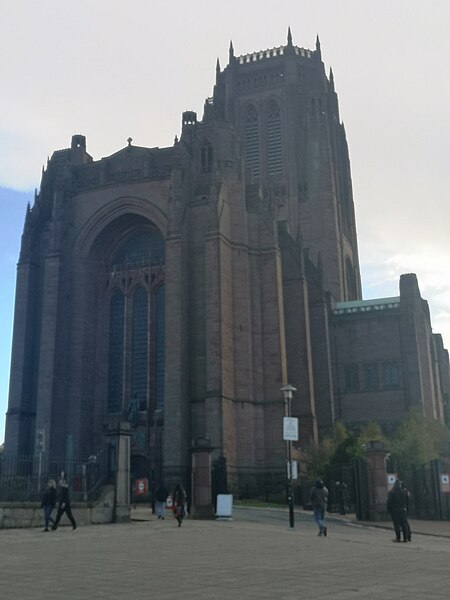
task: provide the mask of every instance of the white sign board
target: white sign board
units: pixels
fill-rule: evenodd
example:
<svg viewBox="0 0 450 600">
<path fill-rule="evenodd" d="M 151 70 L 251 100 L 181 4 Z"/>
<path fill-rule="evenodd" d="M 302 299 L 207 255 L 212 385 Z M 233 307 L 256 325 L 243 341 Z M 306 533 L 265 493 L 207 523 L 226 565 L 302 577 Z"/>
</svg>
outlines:
<svg viewBox="0 0 450 600">
<path fill-rule="evenodd" d="M 298 417 L 283 417 L 283 439 L 286 441 L 298 441 L 299 437 L 298 430 Z"/>
<path fill-rule="evenodd" d="M 387 488 L 389 492 L 393 487 L 397 479 L 397 475 L 392 473 L 391 474 L 387 474 Z"/>
<path fill-rule="evenodd" d="M 297 480 L 298 478 L 298 464 L 296 460 L 290 460 L 292 461 L 287 461 L 287 475 L 288 479 Z"/>
<path fill-rule="evenodd" d="M 217 494 L 217 501 L 216 518 L 221 519 L 231 519 L 232 513 L 233 499 L 233 495 L 229 494 Z"/>
<path fill-rule="evenodd" d="M 441 492 L 444 493 L 449 493 L 450 491 L 450 478 L 448 474 L 440 474 L 440 482 Z"/>
</svg>

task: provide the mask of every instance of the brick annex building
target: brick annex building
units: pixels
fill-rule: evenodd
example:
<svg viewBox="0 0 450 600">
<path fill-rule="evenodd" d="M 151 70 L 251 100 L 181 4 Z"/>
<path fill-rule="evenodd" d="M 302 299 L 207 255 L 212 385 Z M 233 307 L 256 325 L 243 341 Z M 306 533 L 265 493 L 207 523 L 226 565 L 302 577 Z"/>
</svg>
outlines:
<svg viewBox="0 0 450 600">
<path fill-rule="evenodd" d="M 70 148 L 52 153 L 33 207 L 27 212 L 18 267 L 10 392 L 6 431 L 6 453 L 33 453 L 37 431 L 45 431 L 46 453 L 65 454 L 69 437 L 76 457 L 85 458 L 102 446 L 104 427 L 127 418 L 132 423 L 132 467 L 134 475 L 188 481 L 192 440 L 209 438 L 214 457 L 225 456 L 231 489 L 251 483 L 264 484 L 285 474 L 285 444 L 282 439 L 283 402 L 280 387 L 287 382 L 297 387 L 291 411 L 300 418 L 301 446 L 318 440 L 338 418 L 347 423 L 376 420 L 387 425 L 400 421 L 412 406 L 437 419 L 445 420 L 449 393 L 449 362 L 440 336 L 432 333 L 427 303 L 422 300 L 415 275 L 401 277 L 399 298 L 362 301 L 350 167 L 345 131 L 341 123 L 332 72 L 326 77 L 318 39 L 314 51 L 294 46 L 289 32 L 286 46 L 236 57 L 231 44 L 227 68 L 217 68 L 213 97 L 206 100 L 201 122 L 194 112 L 183 112 L 181 137 L 169 148 L 138 147 L 131 144 L 99 161 L 87 154 L 85 136 L 74 135 Z"/>
</svg>

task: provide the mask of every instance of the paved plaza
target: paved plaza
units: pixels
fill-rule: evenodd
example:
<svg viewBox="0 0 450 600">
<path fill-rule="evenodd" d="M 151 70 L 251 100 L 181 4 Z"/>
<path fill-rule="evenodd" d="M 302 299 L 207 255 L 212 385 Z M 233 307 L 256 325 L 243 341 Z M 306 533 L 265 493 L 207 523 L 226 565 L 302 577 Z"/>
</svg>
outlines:
<svg viewBox="0 0 450 600">
<path fill-rule="evenodd" d="M 449 599 L 450 538 L 416 533 L 411 544 L 392 544 L 392 530 L 356 525 L 346 519 L 328 518 L 329 536 L 319 538 L 310 514 L 298 513 L 294 530 L 289 529 L 286 510 L 234 509 L 234 520 L 230 522 L 196 521 L 187 519 L 179 529 L 170 515 L 163 521 L 158 520 L 146 509 L 133 512 L 136 520 L 128 524 L 88 526 L 73 531 L 70 527 L 60 527 L 57 532 L 42 533 L 40 529 L 0 530 L 0 598 L 36 600 L 86 600 L 90 599 L 127 600 L 156 599 L 211 600 L 262 599 L 279 600 L 331 598 L 335 600 L 368 599 Z"/>
</svg>

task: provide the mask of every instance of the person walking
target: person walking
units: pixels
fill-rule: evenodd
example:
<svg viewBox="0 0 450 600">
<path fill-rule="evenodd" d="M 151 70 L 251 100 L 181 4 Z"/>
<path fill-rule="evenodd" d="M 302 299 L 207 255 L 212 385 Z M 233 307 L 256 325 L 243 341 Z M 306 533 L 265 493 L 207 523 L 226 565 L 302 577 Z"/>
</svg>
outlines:
<svg viewBox="0 0 450 600">
<path fill-rule="evenodd" d="M 410 532 L 408 532 L 408 527 L 406 513 L 407 508 L 406 505 L 406 495 L 402 489 L 400 480 L 396 479 L 393 487 L 388 494 L 386 508 L 391 517 L 393 524 L 396 538 L 391 541 L 396 542 L 401 542 L 401 533 L 403 536 L 403 542 L 407 542 L 410 537 Z"/>
<path fill-rule="evenodd" d="M 338 497 L 339 512 L 342 516 L 346 514 L 346 509 L 348 501 L 348 487 L 346 482 L 336 482 L 337 497 Z"/>
<path fill-rule="evenodd" d="M 407 540 L 409 542 L 411 542 L 412 538 L 411 537 L 411 530 L 410 525 L 408 520 L 410 496 L 411 496 L 409 489 L 405 486 L 404 482 L 402 481 L 400 485 L 402 491 L 404 495 L 405 517 L 406 522 Z"/>
<path fill-rule="evenodd" d="M 43 495 L 41 503 L 41 507 L 44 512 L 44 519 L 45 527 L 43 532 L 49 532 L 49 524 L 51 521 L 54 525 L 55 522 L 51 515 L 56 505 L 57 494 L 56 491 L 56 484 L 55 480 L 51 479 L 47 483 L 47 488 Z"/>
<path fill-rule="evenodd" d="M 165 519 L 165 512 L 167 499 L 169 494 L 168 490 L 162 482 L 158 487 L 155 494 L 156 504 L 155 508 L 158 519 Z"/>
<path fill-rule="evenodd" d="M 318 536 L 327 536 L 327 528 L 324 523 L 325 513 L 327 508 L 328 496 L 328 490 L 321 479 L 317 479 L 314 486 L 311 490 L 310 497 L 313 509 L 314 519 L 319 528 Z"/>
<path fill-rule="evenodd" d="M 187 495 L 184 489 L 181 484 L 177 484 L 173 493 L 172 500 L 173 498 L 173 511 L 176 519 L 178 523 L 178 527 L 180 527 L 186 514 L 186 509 Z"/>
<path fill-rule="evenodd" d="M 65 512 L 70 521 L 72 525 L 72 529 L 75 530 L 77 526 L 75 519 L 72 513 L 71 508 L 69 492 L 69 487 L 67 482 L 63 477 L 59 482 L 59 498 L 58 509 L 56 517 L 52 530 L 56 530 L 58 526 L 60 520 L 64 512 Z"/>
</svg>

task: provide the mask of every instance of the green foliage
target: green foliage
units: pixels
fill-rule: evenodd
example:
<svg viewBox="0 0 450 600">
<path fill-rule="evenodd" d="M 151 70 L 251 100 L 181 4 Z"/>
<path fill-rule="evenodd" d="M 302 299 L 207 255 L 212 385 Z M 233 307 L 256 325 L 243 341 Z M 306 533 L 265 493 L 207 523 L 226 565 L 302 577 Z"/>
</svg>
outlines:
<svg viewBox="0 0 450 600">
<path fill-rule="evenodd" d="M 386 446 L 388 443 L 387 438 L 383 434 L 381 428 L 378 423 L 372 422 L 368 422 L 367 424 L 363 425 L 359 433 L 358 438 L 361 445 L 371 441 L 376 441 L 383 442 Z"/>
<path fill-rule="evenodd" d="M 310 478 L 313 478 L 317 476 L 324 477 L 328 468 L 337 469 L 350 465 L 353 458 L 359 457 L 363 455 L 363 445 L 370 441 L 380 441 L 386 444 L 386 439 L 383 435 L 380 426 L 374 422 L 370 422 L 362 426 L 359 431 L 350 432 L 341 422 L 338 421 L 334 424 L 333 435 L 325 438 L 317 448 L 310 448 L 307 452 L 307 471 Z"/>
<path fill-rule="evenodd" d="M 383 443 L 390 452 L 395 461 L 400 472 L 408 470 L 411 464 L 421 465 L 439 457 L 446 445 L 450 443 L 450 430 L 436 420 L 424 418 L 419 412 L 413 410 L 399 427 L 392 438 L 387 438 L 377 423 L 371 422 L 362 425 L 354 431 L 350 431 L 340 422 L 335 422 L 333 434 L 323 440 L 317 448 L 311 448 L 306 452 L 308 476 L 312 479 L 317 476 L 324 477 L 328 469 L 336 470 L 351 465 L 352 459 L 364 455 L 363 445 L 371 441 L 378 441 Z"/>
<path fill-rule="evenodd" d="M 311 446 L 305 450 L 307 475 L 309 479 L 313 479 L 316 477 L 325 477 L 326 467 L 329 462 L 332 455 L 333 455 L 335 443 L 333 438 L 328 437 L 324 439 L 322 443 L 317 447 Z"/>
<path fill-rule="evenodd" d="M 349 436 L 349 432 L 345 426 L 345 425 L 340 422 L 341 421 L 336 421 L 334 425 L 334 439 L 337 445 L 345 441 L 348 436 Z"/>
<path fill-rule="evenodd" d="M 357 435 L 352 433 L 351 433 L 337 445 L 332 456 L 329 464 L 332 469 L 336 469 L 341 467 L 351 465 L 352 459 L 363 455 L 363 451 L 362 446 Z"/>
<path fill-rule="evenodd" d="M 392 457 L 397 461 L 400 470 L 405 470 L 412 464 L 417 465 L 421 465 L 439 457 L 445 444 L 450 440 L 450 433 L 448 429 L 438 421 L 425 418 L 417 411 L 412 411 L 404 422 L 399 427 L 390 445 Z"/>
<path fill-rule="evenodd" d="M 333 434 L 324 439 L 318 447 L 308 449 L 306 453 L 307 457 L 307 470 L 308 476 L 312 479 L 318 476 L 324 478 L 328 467 L 336 468 L 350 464 L 353 457 L 360 455 L 362 451 L 360 443 L 357 436 L 349 432 L 341 422 L 337 421 L 334 425 Z"/>
</svg>

